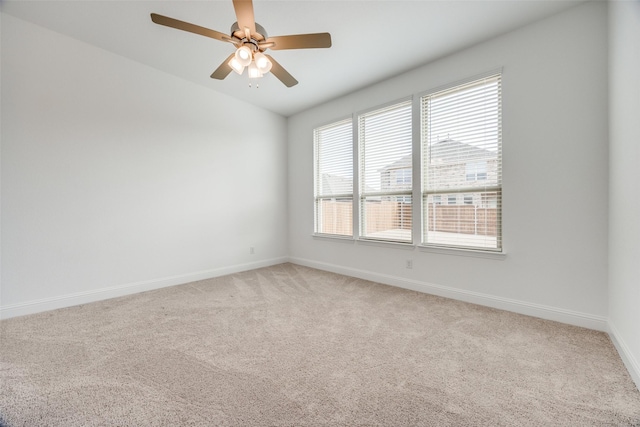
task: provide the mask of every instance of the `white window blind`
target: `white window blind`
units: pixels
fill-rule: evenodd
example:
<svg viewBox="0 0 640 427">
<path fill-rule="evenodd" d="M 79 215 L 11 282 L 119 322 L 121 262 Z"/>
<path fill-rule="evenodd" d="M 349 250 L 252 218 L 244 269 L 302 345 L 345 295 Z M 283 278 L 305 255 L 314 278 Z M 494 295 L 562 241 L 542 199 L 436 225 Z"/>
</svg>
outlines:
<svg viewBox="0 0 640 427">
<path fill-rule="evenodd" d="M 360 115 L 358 119 L 359 124 L 360 198 L 360 236 L 369 239 L 406 242 L 412 242 L 412 127 L 412 108 L 411 101 L 407 101 Z"/>
<path fill-rule="evenodd" d="M 353 127 L 351 119 L 346 119 L 314 130 L 315 178 L 315 232 L 321 234 L 353 236 Z"/>
<path fill-rule="evenodd" d="M 501 215 L 502 197 L 501 76 L 497 74 L 423 96 L 421 100 L 421 126 L 423 193 L 423 244 L 431 246 L 457 247 L 496 251 L 502 251 Z M 442 199 L 450 201 L 442 205 Z"/>
</svg>

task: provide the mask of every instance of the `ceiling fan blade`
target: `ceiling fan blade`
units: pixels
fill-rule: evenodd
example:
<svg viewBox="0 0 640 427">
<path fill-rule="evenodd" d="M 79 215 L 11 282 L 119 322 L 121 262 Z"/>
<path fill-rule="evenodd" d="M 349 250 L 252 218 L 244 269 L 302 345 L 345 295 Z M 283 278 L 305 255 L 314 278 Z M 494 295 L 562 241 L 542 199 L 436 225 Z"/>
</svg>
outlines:
<svg viewBox="0 0 640 427">
<path fill-rule="evenodd" d="M 196 34 L 202 35 L 208 37 L 222 41 L 231 41 L 231 38 L 226 34 L 220 32 L 196 25 L 154 13 L 151 13 L 151 18 L 154 23 Z"/>
<path fill-rule="evenodd" d="M 311 34 L 292 35 L 269 37 L 266 41 L 267 43 L 272 42 L 276 44 L 269 48 L 273 50 L 295 49 L 318 48 L 329 48 L 332 44 L 330 33 L 315 33 Z"/>
<path fill-rule="evenodd" d="M 299 82 L 290 74 L 276 61 L 270 55 L 266 55 L 272 63 L 272 67 L 270 71 L 273 75 L 277 77 L 285 86 L 290 87 L 294 86 Z"/>
<path fill-rule="evenodd" d="M 247 27 L 252 35 L 256 33 L 254 11 L 252 0 L 233 0 L 234 9 L 236 14 L 238 25 L 241 31 L 244 31 Z"/>
<path fill-rule="evenodd" d="M 211 75 L 210 77 L 214 79 L 222 80 L 226 78 L 232 70 L 228 63 L 235 54 L 235 52 L 228 57 L 222 63 Z"/>
</svg>

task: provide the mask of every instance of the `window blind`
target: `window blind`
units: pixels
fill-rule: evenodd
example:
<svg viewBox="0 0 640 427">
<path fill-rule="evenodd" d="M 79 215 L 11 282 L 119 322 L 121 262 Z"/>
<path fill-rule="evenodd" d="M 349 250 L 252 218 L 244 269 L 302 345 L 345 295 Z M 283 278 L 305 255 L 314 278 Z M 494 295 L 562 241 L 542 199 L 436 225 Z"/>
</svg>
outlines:
<svg viewBox="0 0 640 427">
<path fill-rule="evenodd" d="M 353 127 L 351 119 L 346 119 L 314 130 L 315 178 L 315 232 L 321 234 L 353 236 Z"/>
<path fill-rule="evenodd" d="M 501 218 L 502 194 L 501 85 L 501 75 L 497 74 L 426 95 L 421 98 L 421 128 L 423 192 L 423 244 L 427 245 L 501 251 L 502 247 Z"/>
<path fill-rule="evenodd" d="M 412 242 L 412 107 L 411 100 L 363 114 L 358 117 L 359 156 L 360 166 L 360 235 L 368 239 L 407 242 Z"/>
</svg>

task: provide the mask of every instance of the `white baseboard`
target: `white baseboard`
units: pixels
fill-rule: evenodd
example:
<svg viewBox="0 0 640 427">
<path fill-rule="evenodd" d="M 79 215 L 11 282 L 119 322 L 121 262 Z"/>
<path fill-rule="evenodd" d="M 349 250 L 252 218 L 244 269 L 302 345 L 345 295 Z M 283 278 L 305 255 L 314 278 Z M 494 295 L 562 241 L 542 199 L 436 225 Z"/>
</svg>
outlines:
<svg viewBox="0 0 640 427">
<path fill-rule="evenodd" d="M 617 329 L 610 319 L 608 321 L 609 335 L 622 360 L 637 388 L 640 390 L 640 362 L 636 359 Z"/>
<path fill-rule="evenodd" d="M 287 262 L 289 258 L 281 257 L 271 259 L 202 271 L 120 285 L 88 291 L 29 301 L 0 307 L 0 319 L 4 319 L 83 304 L 89 303 L 132 294 L 211 278 L 274 265 Z"/>
<path fill-rule="evenodd" d="M 607 318 L 555 307 L 532 303 L 506 298 L 424 282 L 361 270 L 302 258 L 290 257 L 288 261 L 292 263 L 354 277 L 434 295 L 504 310 L 578 326 L 605 332 L 608 332 Z"/>
</svg>

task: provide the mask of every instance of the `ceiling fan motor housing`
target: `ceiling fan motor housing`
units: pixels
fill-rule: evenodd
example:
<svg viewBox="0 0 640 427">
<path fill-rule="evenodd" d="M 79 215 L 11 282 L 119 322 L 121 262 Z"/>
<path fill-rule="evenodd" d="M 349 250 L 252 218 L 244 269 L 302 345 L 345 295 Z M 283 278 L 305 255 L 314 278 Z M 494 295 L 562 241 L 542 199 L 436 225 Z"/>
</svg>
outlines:
<svg viewBox="0 0 640 427">
<path fill-rule="evenodd" d="M 255 27 L 256 31 L 251 33 L 250 39 L 247 39 L 244 29 L 241 29 L 238 24 L 238 22 L 234 22 L 231 27 L 230 32 L 231 37 L 234 37 L 238 39 L 244 44 L 251 44 L 254 51 L 258 50 L 262 52 L 266 51 L 266 47 L 261 47 L 259 43 L 266 40 L 268 37 L 266 30 L 259 24 L 255 21 Z"/>
</svg>

